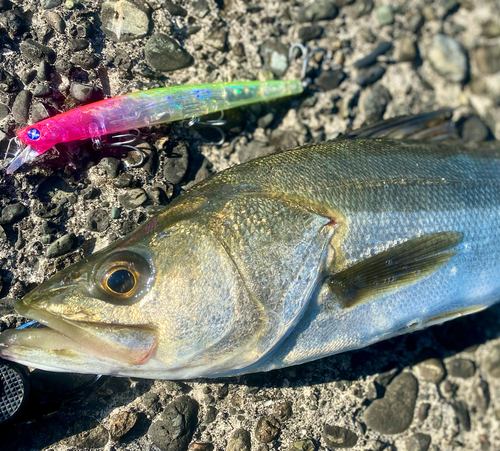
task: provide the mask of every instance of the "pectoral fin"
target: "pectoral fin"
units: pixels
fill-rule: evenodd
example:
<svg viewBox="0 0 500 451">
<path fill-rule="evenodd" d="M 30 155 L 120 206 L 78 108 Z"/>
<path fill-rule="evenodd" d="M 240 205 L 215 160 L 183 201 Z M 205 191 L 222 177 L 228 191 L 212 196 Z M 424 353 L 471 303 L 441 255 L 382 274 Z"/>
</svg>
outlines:
<svg viewBox="0 0 500 451">
<path fill-rule="evenodd" d="M 413 239 L 364 260 L 347 269 L 332 275 L 328 281 L 329 287 L 337 296 L 340 300 L 343 308 L 350 308 L 370 300 L 375 296 L 397 289 L 427 277 L 449 262 L 456 252 L 453 248 L 462 242 L 463 234 L 459 232 L 440 232 Z"/>
</svg>

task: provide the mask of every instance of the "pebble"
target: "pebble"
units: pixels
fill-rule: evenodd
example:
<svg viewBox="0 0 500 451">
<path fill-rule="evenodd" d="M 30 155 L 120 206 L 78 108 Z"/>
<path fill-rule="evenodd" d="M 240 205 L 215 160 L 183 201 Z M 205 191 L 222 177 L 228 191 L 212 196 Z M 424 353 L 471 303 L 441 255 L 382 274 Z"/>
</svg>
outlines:
<svg viewBox="0 0 500 451">
<path fill-rule="evenodd" d="M 281 422 L 285 422 L 291 418 L 293 413 L 292 406 L 291 402 L 287 401 L 286 401 L 276 404 L 273 410 L 273 416 Z"/>
<path fill-rule="evenodd" d="M 486 74 L 492 74 L 496 73 L 500 71 L 500 44 L 492 44 L 494 45 L 481 46 L 476 50 L 475 57 L 478 67 L 480 71 Z"/>
<path fill-rule="evenodd" d="M 95 199 L 101 194 L 101 190 L 99 188 L 92 186 L 89 187 L 89 188 L 82 192 L 82 196 L 84 200 L 88 200 Z"/>
<path fill-rule="evenodd" d="M 351 13 L 352 17 L 356 19 L 370 13 L 373 9 L 374 5 L 373 0 L 357 0 L 351 10 Z"/>
<path fill-rule="evenodd" d="M 377 62 L 377 57 L 387 52 L 392 49 L 392 43 L 386 41 L 378 44 L 376 48 L 368 55 L 354 62 L 354 66 L 359 69 L 371 66 Z"/>
<path fill-rule="evenodd" d="M 416 433 L 408 437 L 405 441 L 406 451 L 427 451 L 431 443 L 431 436 L 427 434 L 421 433 Z"/>
<path fill-rule="evenodd" d="M 113 179 L 117 177 L 119 169 L 120 164 L 120 160 L 116 158 L 112 157 L 105 157 L 98 163 L 97 167 L 101 168 L 109 178 Z"/>
<path fill-rule="evenodd" d="M 451 361 L 447 363 L 446 367 L 448 372 L 451 376 L 465 379 L 473 377 L 476 369 L 475 364 L 471 360 L 460 358 L 456 358 Z"/>
<path fill-rule="evenodd" d="M 171 0 L 163 0 L 163 5 L 165 8 L 171 15 L 175 16 L 186 17 L 187 15 L 187 10 L 181 6 L 172 2 Z"/>
<path fill-rule="evenodd" d="M 96 449 L 104 449 L 109 439 L 109 435 L 108 430 L 101 425 L 89 430 L 86 430 L 67 439 L 64 444 L 68 446 L 73 449 L 83 450 Z"/>
<path fill-rule="evenodd" d="M 425 421 L 427 418 L 431 407 L 430 403 L 422 403 L 419 407 L 417 416 L 421 422 Z"/>
<path fill-rule="evenodd" d="M 0 16 L 2 16 L 6 31 L 12 36 L 20 36 L 28 30 L 29 26 L 28 21 L 24 14 L 20 10 L 16 9 L 14 10 L 9 10 L 5 12 Z"/>
<path fill-rule="evenodd" d="M 127 0 L 119 0 L 117 1 L 107 1 L 102 4 L 100 17 L 101 21 L 101 29 L 108 37 L 117 42 L 123 42 L 130 41 L 141 38 L 147 35 L 151 26 L 151 16 L 149 7 L 143 6 L 145 2 L 135 2 Z"/>
<path fill-rule="evenodd" d="M 424 23 L 424 18 L 422 14 L 419 10 L 415 8 L 416 9 L 412 10 L 409 16 L 408 21 L 408 27 L 411 32 L 416 33 L 420 30 Z"/>
<path fill-rule="evenodd" d="M 55 70 L 59 73 L 64 75 L 69 76 L 74 67 L 74 65 L 69 61 L 65 59 L 61 59 L 55 62 Z"/>
<path fill-rule="evenodd" d="M 275 117 L 273 113 L 271 111 L 263 116 L 260 117 L 257 122 L 258 127 L 264 128 L 264 129 L 269 127 L 272 123 L 273 122 Z"/>
<path fill-rule="evenodd" d="M 484 368 L 489 375 L 494 378 L 500 378 L 500 344 L 491 349 L 484 360 L 483 365 Z"/>
<path fill-rule="evenodd" d="M 393 24 L 395 19 L 394 15 L 394 11 L 390 5 L 382 5 L 377 8 L 376 13 L 377 18 L 381 26 L 389 25 Z"/>
<path fill-rule="evenodd" d="M 62 4 L 62 0 L 44 0 L 42 5 L 44 9 L 48 10 L 59 6 Z"/>
<path fill-rule="evenodd" d="M 196 14 L 197 17 L 202 18 L 206 17 L 206 16 L 210 11 L 210 9 L 207 0 L 196 0 L 193 5 L 192 8 L 193 13 Z"/>
<path fill-rule="evenodd" d="M 299 41 L 306 42 L 319 38 L 323 31 L 322 27 L 317 26 L 319 25 L 314 24 L 310 26 L 305 26 L 299 29 L 298 34 Z"/>
<path fill-rule="evenodd" d="M 77 82 L 73 82 L 70 86 L 70 95 L 75 99 L 83 103 L 90 102 L 95 99 L 96 99 L 98 92 L 94 87 L 85 85 Z"/>
<path fill-rule="evenodd" d="M 111 218 L 114 219 L 119 219 L 121 215 L 121 209 L 118 207 L 112 207 L 111 210 Z"/>
<path fill-rule="evenodd" d="M 490 395 L 489 386 L 486 381 L 481 379 L 473 389 L 473 400 L 474 406 L 479 412 L 484 414 L 487 410 L 491 400 Z"/>
<path fill-rule="evenodd" d="M 122 411 L 110 416 L 109 430 L 111 437 L 115 440 L 120 438 L 123 436 L 133 428 L 137 421 L 138 417 L 136 413 L 131 411 Z"/>
<path fill-rule="evenodd" d="M 272 71 L 275 75 L 279 76 L 283 76 L 286 72 L 289 64 L 288 59 L 288 48 L 283 44 L 277 41 L 273 40 L 267 40 L 260 46 L 259 51 L 260 54 L 265 66 Z"/>
<path fill-rule="evenodd" d="M 135 181 L 133 176 L 129 173 L 125 173 L 120 176 L 113 182 L 113 186 L 117 188 L 126 188 L 131 187 L 134 183 Z"/>
<path fill-rule="evenodd" d="M 51 115 L 46 105 L 40 102 L 36 102 L 33 106 L 31 110 L 31 118 L 33 123 L 36 123 L 42 120 L 46 119 L 51 116 Z"/>
<path fill-rule="evenodd" d="M 95 210 L 91 210 L 89 214 L 87 223 L 89 231 L 104 232 L 109 226 L 109 216 L 107 211 L 103 209 L 99 209 Z"/>
<path fill-rule="evenodd" d="M 56 53 L 50 48 L 46 46 L 40 44 L 31 39 L 26 39 L 18 46 L 22 54 L 31 61 L 35 63 L 40 63 L 41 61 L 45 61 L 48 63 L 53 64 L 56 59 Z"/>
<path fill-rule="evenodd" d="M 75 52 L 84 50 L 88 48 L 89 46 L 89 41 L 84 39 L 70 39 L 68 42 L 68 46 L 70 50 Z"/>
<path fill-rule="evenodd" d="M 264 443 L 269 443 L 277 438 L 280 432 L 280 425 L 279 421 L 275 418 L 271 416 L 261 416 L 258 420 L 255 429 L 255 437 L 259 442 Z"/>
<path fill-rule="evenodd" d="M 33 96 L 38 98 L 42 97 L 46 97 L 50 96 L 52 92 L 51 88 L 47 85 L 42 83 L 38 83 L 35 87 L 33 91 Z"/>
<path fill-rule="evenodd" d="M 439 384 L 446 376 L 446 370 L 444 365 L 442 361 L 436 358 L 430 358 L 421 362 L 415 366 L 418 376 L 424 380 L 435 384 Z"/>
<path fill-rule="evenodd" d="M 251 451 L 251 440 L 250 433 L 244 429 L 236 429 L 228 440 L 227 442 L 226 451 Z"/>
<path fill-rule="evenodd" d="M 8 106 L 2 103 L 0 103 L 0 121 L 2 120 L 9 115 L 10 111 Z"/>
<path fill-rule="evenodd" d="M 168 183 L 175 185 L 179 184 L 183 179 L 187 172 L 189 164 L 189 155 L 188 150 L 186 145 L 182 143 L 176 146 L 168 156 L 165 162 L 163 173 L 164 177 Z"/>
<path fill-rule="evenodd" d="M 148 63 L 155 69 L 162 72 L 168 72 L 177 70 L 191 66 L 194 62 L 193 57 L 172 38 L 162 33 L 159 33 L 152 36 L 147 43 L 145 47 L 145 56 Z"/>
<path fill-rule="evenodd" d="M 1 68 L 0 69 L 0 91 L 11 93 L 16 92 L 19 90 L 18 85 L 14 77 L 8 72 Z"/>
<path fill-rule="evenodd" d="M 388 89 L 384 86 L 379 84 L 372 88 L 363 102 L 363 106 L 365 114 L 365 119 L 367 123 L 373 123 L 378 121 L 382 119 L 387 107 L 389 102 L 393 99 Z"/>
<path fill-rule="evenodd" d="M 65 22 L 59 14 L 53 11 L 50 11 L 45 14 L 45 17 L 48 23 L 57 33 L 62 34 L 64 33 L 66 28 L 66 24 Z"/>
<path fill-rule="evenodd" d="M 315 80 L 315 84 L 319 87 L 326 91 L 332 90 L 337 88 L 342 82 L 346 77 L 345 72 L 341 69 L 327 69 L 329 70 L 322 71 L 318 78 Z"/>
<path fill-rule="evenodd" d="M 75 233 L 70 233 L 63 236 L 55 241 L 47 248 L 46 255 L 49 258 L 54 258 L 66 254 L 71 251 L 76 244 L 77 240 Z"/>
<path fill-rule="evenodd" d="M 444 34 L 438 34 L 433 37 L 431 45 L 428 52 L 428 57 L 432 65 L 437 72 L 449 81 L 458 83 L 465 81 L 468 75 L 468 57 L 462 45 L 456 40 Z"/>
<path fill-rule="evenodd" d="M 129 209 L 134 209 L 140 206 L 146 202 L 148 198 L 146 192 L 141 188 L 135 188 L 127 191 L 127 193 L 122 195 L 118 196 L 118 200 L 123 207 Z"/>
<path fill-rule="evenodd" d="M 384 434 L 396 434 L 405 431 L 411 424 L 413 417 L 418 390 L 418 383 L 415 377 L 410 372 L 406 372 L 399 375 L 387 386 L 385 396 L 372 402 L 363 414 L 363 420 L 368 427 Z"/>
<path fill-rule="evenodd" d="M 207 410 L 205 418 L 205 423 L 208 424 L 209 424 L 216 420 L 217 415 L 218 411 L 215 407 L 211 406 L 210 405 L 207 409 Z"/>
<path fill-rule="evenodd" d="M 335 4 L 331 1 L 317 1 L 312 4 L 301 9 L 298 14 L 297 22 L 314 22 L 322 20 L 331 20 L 337 17 L 339 10 Z"/>
<path fill-rule="evenodd" d="M 488 128 L 484 123 L 479 117 L 474 115 L 469 117 L 461 126 L 461 136 L 464 141 L 482 142 L 487 140 L 490 136 L 490 132 Z"/>
<path fill-rule="evenodd" d="M 290 451 L 315 451 L 316 447 L 312 439 L 305 439 L 303 440 L 302 440 L 291 443 L 288 449 Z"/>
<path fill-rule="evenodd" d="M 12 107 L 12 115 L 15 121 L 20 124 L 24 124 L 28 122 L 30 105 L 31 104 L 32 94 L 29 90 L 23 90 L 17 95 Z"/>
<path fill-rule="evenodd" d="M 404 37 L 399 40 L 397 45 L 397 49 L 395 57 L 397 62 L 411 62 L 417 59 L 417 48 L 415 39 L 410 37 Z"/>
<path fill-rule="evenodd" d="M 496 20 L 488 19 L 482 26 L 482 28 L 481 35 L 486 37 L 489 38 L 495 38 L 499 36 L 500 36 L 500 21 Z"/>
<path fill-rule="evenodd" d="M 357 434 L 350 430 L 339 426 L 325 424 L 324 429 L 323 427 L 322 437 L 327 446 L 333 449 L 342 448 L 350 448 L 356 445 L 358 438 Z"/>
<path fill-rule="evenodd" d="M 86 70 L 95 69 L 99 64 L 100 60 L 96 55 L 87 53 L 77 53 L 71 57 L 71 63 L 81 67 Z"/>
<path fill-rule="evenodd" d="M 465 431 L 471 431 L 471 424 L 470 417 L 467 405 L 464 401 L 459 400 L 452 403 L 452 406 L 458 421 Z"/>
<path fill-rule="evenodd" d="M 452 382 L 448 380 L 445 380 L 441 385 L 441 389 L 442 393 L 445 397 L 450 398 L 454 397 L 455 394 L 458 389 L 458 386 Z"/>
<path fill-rule="evenodd" d="M 28 214 L 28 210 L 23 204 L 19 203 L 14 203 L 4 207 L 1 213 L 0 220 L 0 225 L 7 225 L 15 223 L 20 221 L 24 217 Z"/>
<path fill-rule="evenodd" d="M 386 73 L 386 68 L 376 65 L 369 68 L 364 72 L 359 75 L 356 79 L 356 83 L 362 87 L 365 87 L 374 83 L 380 79 Z"/>
<path fill-rule="evenodd" d="M 227 46 L 227 42 L 228 34 L 227 30 L 223 29 L 215 29 L 208 33 L 205 37 L 204 42 L 209 46 L 219 51 L 225 51 Z"/>
<path fill-rule="evenodd" d="M 397 369 L 399 368 L 393 368 L 391 369 L 383 372 L 378 375 L 375 380 L 376 383 L 383 387 L 387 387 L 397 374 L 399 370 Z"/>
</svg>

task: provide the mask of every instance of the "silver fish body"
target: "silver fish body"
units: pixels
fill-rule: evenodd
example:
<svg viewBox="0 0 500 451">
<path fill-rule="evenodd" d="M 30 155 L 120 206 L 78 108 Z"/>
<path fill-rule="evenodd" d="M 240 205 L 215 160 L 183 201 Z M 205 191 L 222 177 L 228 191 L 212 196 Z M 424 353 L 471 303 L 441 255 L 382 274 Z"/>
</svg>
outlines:
<svg viewBox="0 0 500 451">
<path fill-rule="evenodd" d="M 33 331 L 10 331 L 0 336 L 0 355 L 4 358 L 50 370 L 175 379 L 232 375 L 295 365 L 362 346 L 488 307 L 500 298 L 500 147 L 497 143 L 474 145 L 374 139 L 360 139 L 311 145 L 258 159 L 216 174 L 173 201 L 166 210 L 128 236 L 51 278 L 16 304 L 17 311 L 50 327 Z"/>
</svg>

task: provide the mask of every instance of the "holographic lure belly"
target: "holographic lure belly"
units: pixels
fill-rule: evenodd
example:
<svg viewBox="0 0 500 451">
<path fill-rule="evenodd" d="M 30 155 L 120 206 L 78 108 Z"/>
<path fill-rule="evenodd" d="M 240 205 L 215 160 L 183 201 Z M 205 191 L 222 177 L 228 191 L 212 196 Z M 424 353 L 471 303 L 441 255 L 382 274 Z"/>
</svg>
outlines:
<svg viewBox="0 0 500 451">
<path fill-rule="evenodd" d="M 299 80 L 287 80 L 283 81 L 251 81 L 189 85 L 162 88 L 132 93 L 103 100 L 62 113 L 17 131 L 17 139 L 21 147 L 7 169 L 9 175 L 26 162 L 40 155 L 58 143 L 97 138 L 101 136 L 158 124 L 188 119 L 253 103 L 270 100 L 302 93 L 304 89 L 304 82 Z"/>
</svg>

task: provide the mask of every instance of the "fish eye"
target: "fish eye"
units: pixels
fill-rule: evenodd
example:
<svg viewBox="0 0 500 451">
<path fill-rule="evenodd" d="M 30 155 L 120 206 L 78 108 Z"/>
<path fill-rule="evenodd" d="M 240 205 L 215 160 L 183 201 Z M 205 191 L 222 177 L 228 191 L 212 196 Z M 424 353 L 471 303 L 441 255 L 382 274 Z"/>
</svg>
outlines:
<svg viewBox="0 0 500 451">
<path fill-rule="evenodd" d="M 108 275 L 104 282 L 107 289 L 119 295 L 125 295 L 125 296 L 133 291 L 137 283 L 136 277 L 133 272 L 126 268 L 114 268 Z"/>
<path fill-rule="evenodd" d="M 39 130 L 35 128 L 32 128 L 28 130 L 27 135 L 29 139 L 33 140 L 37 140 L 40 138 L 41 134 Z"/>
</svg>

